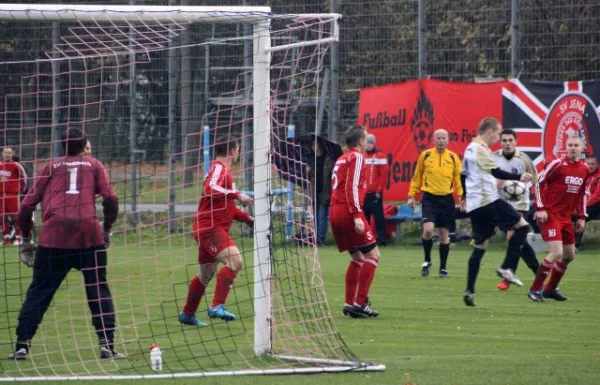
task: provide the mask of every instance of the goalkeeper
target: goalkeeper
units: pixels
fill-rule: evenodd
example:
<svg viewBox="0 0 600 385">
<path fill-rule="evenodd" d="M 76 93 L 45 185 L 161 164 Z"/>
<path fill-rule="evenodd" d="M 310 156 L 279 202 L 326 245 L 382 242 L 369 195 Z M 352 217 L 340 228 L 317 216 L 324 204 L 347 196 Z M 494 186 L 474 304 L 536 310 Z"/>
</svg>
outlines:
<svg viewBox="0 0 600 385">
<path fill-rule="evenodd" d="M 239 159 L 239 141 L 225 137 L 220 137 L 215 142 L 214 151 L 216 158 L 205 178 L 202 196 L 195 217 L 193 225 L 193 235 L 199 246 L 198 262 L 200 267 L 199 272 L 190 282 L 185 306 L 178 318 L 180 323 L 200 327 L 208 326 L 200 320 L 195 315 L 208 284 L 216 273 L 217 263 L 225 264 L 217 274 L 217 281 L 212 305 L 208 311 L 209 318 L 219 318 L 229 322 L 236 319 L 235 315 L 227 311 L 224 305 L 234 281 L 243 264 L 242 256 L 234 241 L 229 234 L 229 230 L 234 220 L 246 223 L 249 227 L 253 227 L 254 219 L 236 206 L 235 199 L 244 205 L 252 204 L 252 200 L 249 196 L 237 191 L 230 169 L 232 164 Z"/>
<path fill-rule="evenodd" d="M 115 326 L 114 309 L 106 275 L 107 256 L 106 249 L 110 243 L 110 232 L 118 214 L 118 201 L 102 163 L 91 157 L 82 154 L 87 140 L 80 129 L 70 127 L 62 143 L 65 156 L 48 162 L 34 180 L 34 184 L 21 204 L 18 220 L 22 230 L 23 240 L 19 251 L 21 262 L 33 269 L 33 277 L 18 317 L 16 348 L 9 358 L 20 360 L 26 359 L 30 352 L 31 342 L 56 291 L 71 268 L 80 270 L 84 279 L 86 293 L 94 327 L 100 343 L 100 359 L 118 359 L 126 357 L 114 350 L 113 341 Z M 43 225 L 40 232 L 37 250 L 31 242 L 32 218 L 33 211 L 41 201 Z M 104 211 L 104 230 L 96 218 L 95 194 L 102 195 Z"/>
</svg>

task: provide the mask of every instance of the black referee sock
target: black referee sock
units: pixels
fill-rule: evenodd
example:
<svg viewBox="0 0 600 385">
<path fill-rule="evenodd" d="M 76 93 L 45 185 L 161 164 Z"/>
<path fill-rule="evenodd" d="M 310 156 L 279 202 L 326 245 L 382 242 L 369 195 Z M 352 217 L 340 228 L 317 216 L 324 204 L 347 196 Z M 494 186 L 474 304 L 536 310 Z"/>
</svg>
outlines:
<svg viewBox="0 0 600 385">
<path fill-rule="evenodd" d="M 446 270 L 446 265 L 449 253 L 450 244 L 441 244 L 439 245 L 440 263 L 440 270 Z"/>
<path fill-rule="evenodd" d="M 515 270 L 519 260 L 521 253 L 521 249 L 526 240 L 529 229 L 529 226 L 524 226 L 515 230 L 515 232 L 509 241 L 505 259 L 503 265 L 508 269 Z"/>
<path fill-rule="evenodd" d="M 431 252 L 433 244 L 433 240 L 431 239 L 428 240 L 422 239 L 423 246 L 424 250 L 425 258 L 425 262 L 431 263 Z"/>
<path fill-rule="evenodd" d="M 480 268 L 481 261 L 485 253 L 484 249 L 474 248 L 468 264 L 468 274 L 467 291 L 473 293 L 475 292 L 474 288 L 476 279 Z"/>
<path fill-rule="evenodd" d="M 522 247 L 521 252 L 522 250 L 521 254 L 522 258 L 533 273 L 536 274 L 539 267 L 539 262 L 536 257 L 536 253 L 535 252 L 530 244 L 526 242 Z"/>
</svg>

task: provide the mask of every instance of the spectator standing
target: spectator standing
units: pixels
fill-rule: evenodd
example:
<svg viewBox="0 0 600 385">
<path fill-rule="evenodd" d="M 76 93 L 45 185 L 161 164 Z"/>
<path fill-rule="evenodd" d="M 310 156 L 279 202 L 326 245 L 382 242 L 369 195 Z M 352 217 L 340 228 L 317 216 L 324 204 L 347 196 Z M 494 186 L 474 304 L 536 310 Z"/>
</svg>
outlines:
<svg viewBox="0 0 600 385">
<path fill-rule="evenodd" d="M 383 152 L 376 148 L 376 138 L 372 133 L 367 136 L 367 145 L 365 155 L 365 170 L 367 186 L 367 191 L 364 203 L 363 208 L 367 222 L 370 223 L 372 215 L 375 221 L 378 245 L 386 245 L 385 228 L 385 223 L 383 207 L 383 191 L 387 182 L 388 164 L 385 156 Z"/>
</svg>

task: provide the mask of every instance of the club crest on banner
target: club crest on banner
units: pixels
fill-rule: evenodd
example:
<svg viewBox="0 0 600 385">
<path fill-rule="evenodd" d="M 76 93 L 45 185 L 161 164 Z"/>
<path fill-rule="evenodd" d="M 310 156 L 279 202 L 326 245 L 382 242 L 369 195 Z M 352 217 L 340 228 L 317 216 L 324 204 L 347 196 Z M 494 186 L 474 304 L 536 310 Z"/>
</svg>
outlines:
<svg viewBox="0 0 600 385">
<path fill-rule="evenodd" d="M 573 136 L 579 136 L 582 140 L 584 144 L 584 152 L 590 154 L 595 152 L 590 143 L 590 126 L 598 126 L 598 118 L 595 105 L 585 94 L 578 92 L 568 92 L 557 98 L 552 105 L 546 118 L 543 136 L 543 148 L 545 157 L 561 157 L 567 155 L 566 142 L 568 137 Z"/>
<path fill-rule="evenodd" d="M 419 153 L 429 148 L 432 142 L 433 133 L 434 115 L 433 106 L 423 90 L 421 90 L 411 121 L 410 127 L 413 137 L 414 142 L 419 152 Z"/>
</svg>

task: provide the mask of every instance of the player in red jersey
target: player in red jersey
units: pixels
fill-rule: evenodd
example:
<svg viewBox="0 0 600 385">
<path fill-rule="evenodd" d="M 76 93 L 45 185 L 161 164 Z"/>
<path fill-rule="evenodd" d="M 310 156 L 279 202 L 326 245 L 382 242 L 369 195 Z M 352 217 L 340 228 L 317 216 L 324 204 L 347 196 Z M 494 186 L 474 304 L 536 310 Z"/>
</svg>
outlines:
<svg viewBox="0 0 600 385">
<path fill-rule="evenodd" d="M 567 138 L 567 157 L 555 159 L 547 163 L 535 186 L 536 204 L 537 210 L 534 217 L 537 221 L 543 239 L 548 244 L 549 254 L 541 263 L 528 294 L 529 298 L 537 302 L 543 302 L 545 297 L 564 302 L 568 298 L 559 292 L 557 287 L 566 270 L 568 265 L 575 257 L 575 232 L 582 232 L 585 226 L 587 192 L 586 191 L 587 180 L 590 173 L 588 166 L 581 159 L 581 155 L 584 148 L 582 139 L 577 136 Z M 575 230 L 571 219 L 574 213 L 578 214 Z M 548 283 L 543 287 L 549 274 Z"/>
<path fill-rule="evenodd" d="M 13 149 L 10 147 L 5 147 L 2 152 L 3 160 L 0 164 L 0 214 L 2 218 L 2 224 L 4 240 L 4 244 L 8 246 L 11 242 L 10 237 L 10 224 L 11 220 L 15 229 L 15 244 L 20 244 L 21 236 L 21 232 L 16 219 L 19 211 L 20 195 L 24 190 L 26 186 L 27 175 L 23 167 L 18 163 L 13 161 Z"/>
<path fill-rule="evenodd" d="M 336 162 L 332 176 L 332 188 L 330 214 L 330 221 L 335 242 L 340 252 L 348 251 L 352 259 L 347 269 L 346 278 L 345 302 L 342 312 L 355 318 L 373 317 L 378 316 L 379 312 L 371 308 L 368 299 L 369 289 L 373 280 L 380 256 L 376 241 L 361 207 L 365 197 L 367 185 L 364 170 L 365 161 L 363 154 L 366 148 L 366 130 L 361 127 L 353 127 L 346 133 L 346 144 L 348 149 Z"/>
<path fill-rule="evenodd" d="M 179 321 L 183 324 L 193 325 L 199 327 L 208 326 L 200 320 L 195 315 L 206 288 L 210 281 L 216 273 L 217 263 L 225 264 L 217 274 L 217 280 L 213 302 L 207 313 L 210 318 L 218 318 L 228 321 L 235 320 L 235 315 L 227 311 L 224 306 L 228 295 L 235 279 L 243 264 L 243 258 L 235 243 L 228 233 L 234 220 L 245 223 L 252 228 L 255 220 L 247 213 L 239 209 L 236 205 L 236 200 L 245 205 L 251 204 L 252 200 L 249 196 L 237 191 L 230 170 L 232 163 L 237 161 L 239 157 L 239 141 L 226 138 L 218 138 L 215 144 L 214 150 L 216 157 L 204 181 L 203 193 L 196 213 L 193 225 L 193 235 L 199 246 L 198 262 L 200 267 L 199 272 L 190 282 L 187 299 L 183 310 L 179 316 Z"/>
<path fill-rule="evenodd" d="M 55 293 L 72 267 L 81 271 L 84 279 L 84 286 L 94 326 L 100 344 L 100 359 L 118 359 L 126 357 L 114 350 L 115 313 L 107 279 L 107 256 L 106 249 L 110 243 L 110 232 L 118 214 L 118 200 L 102 163 L 95 159 L 81 154 L 87 140 L 80 129 L 70 128 L 62 144 L 67 155 L 50 161 L 35 178 L 34 183 L 21 205 L 18 218 L 23 234 L 23 241 L 18 252 L 22 263 L 33 268 L 33 277 L 18 317 L 16 349 L 9 357 L 20 361 L 28 357 L 31 342 Z M 32 215 L 38 203 L 42 203 L 42 224 L 37 249 L 31 243 Z M 104 218 L 103 229 L 97 219 L 95 199 L 97 193 L 103 197 Z"/>
</svg>

